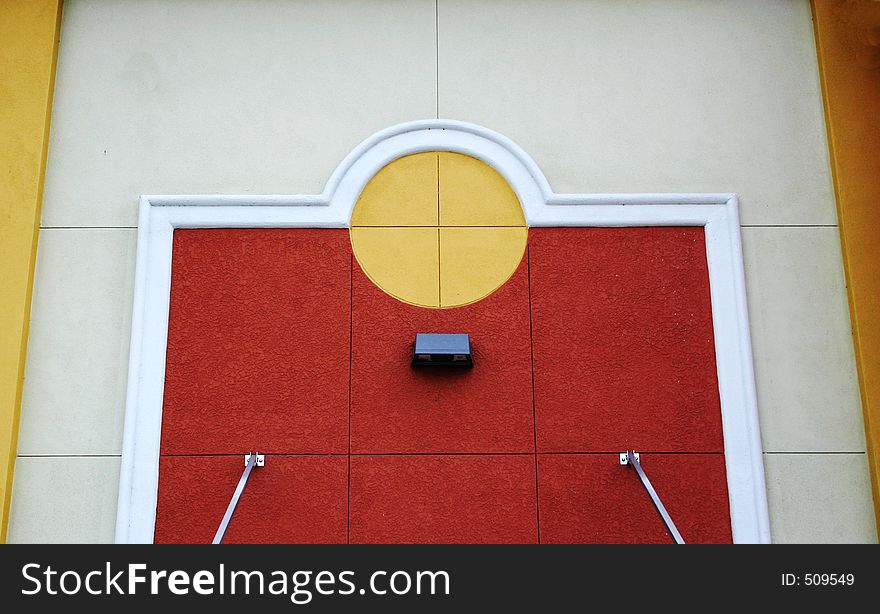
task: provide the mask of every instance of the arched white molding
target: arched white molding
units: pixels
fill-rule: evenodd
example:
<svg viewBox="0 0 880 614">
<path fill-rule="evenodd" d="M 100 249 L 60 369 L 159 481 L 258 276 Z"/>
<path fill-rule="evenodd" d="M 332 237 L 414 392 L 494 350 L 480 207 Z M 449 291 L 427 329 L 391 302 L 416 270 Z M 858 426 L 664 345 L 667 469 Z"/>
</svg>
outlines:
<svg viewBox="0 0 880 614">
<path fill-rule="evenodd" d="M 163 195 L 141 196 L 131 344 L 115 541 L 125 543 L 152 542 L 155 522 L 170 288 L 172 239 L 174 228 L 263 227 L 347 227 L 358 195 L 373 175 L 390 162 L 405 155 L 430 151 L 449 151 L 470 155 L 491 165 L 508 181 L 520 200 L 529 226 L 703 226 L 705 231 L 732 529 L 736 543 L 770 543 L 770 534 L 745 290 L 737 197 L 728 193 L 692 194 L 555 194 L 533 159 L 508 138 L 480 126 L 451 120 L 423 120 L 390 127 L 361 142 L 336 168 L 320 195 Z"/>
<path fill-rule="evenodd" d="M 725 204 L 732 194 L 556 194 L 533 159 L 510 139 L 487 128 L 456 120 L 421 120 L 396 125 L 376 133 L 358 145 L 335 169 L 320 195 L 213 195 L 203 196 L 183 195 L 145 196 L 153 206 L 205 206 L 278 207 L 307 206 L 313 208 L 288 223 L 299 227 L 305 223 L 315 227 L 347 227 L 356 201 L 366 183 L 382 168 L 394 160 L 410 154 L 434 151 L 448 151 L 469 155 L 485 162 L 497 170 L 509 183 L 521 202 L 528 226 L 548 226 L 577 224 L 581 216 L 568 207 L 582 205 L 608 205 L 627 206 L 647 204 Z M 285 217 L 279 213 L 269 219 L 285 226 Z M 616 225 L 630 225 L 615 214 Z M 253 221 L 241 220 L 247 226 L 253 225 Z M 193 223 L 201 225 L 201 220 L 193 219 Z"/>
</svg>

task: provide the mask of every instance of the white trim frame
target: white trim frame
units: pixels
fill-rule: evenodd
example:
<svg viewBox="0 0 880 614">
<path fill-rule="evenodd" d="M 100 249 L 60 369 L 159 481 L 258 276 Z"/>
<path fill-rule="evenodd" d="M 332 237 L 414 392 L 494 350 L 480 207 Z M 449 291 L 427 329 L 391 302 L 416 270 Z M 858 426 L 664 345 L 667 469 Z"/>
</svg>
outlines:
<svg viewBox="0 0 880 614">
<path fill-rule="evenodd" d="M 505 136 L 475 125 L 449 120 L 424 120 L 394 126 L 375 134 L 352 151 L 335 170 L 321 194 L 309 196 L 142 196 L 140 202 L 133 318 L 116 531 L 117 543 L 152 543 L 157 503 L 159 458 L 171 274 L 172 241 L 174 228 L 325 227 L 346 228 L 358 195 L 372 176 L 385 165 L 402 156 L 427 151 L 451 151 L 474 156 L 495 168 L 508 181 L 522 203 L 528 226 L 586 226 L 609 227 L 646 226 L 704 226 L 705 232 L 732 530 L 735 543 L 770 543 L 770 534 L 746 299 L 737 198 L 735 194 L 632 194 L 556 195 L 532 158 Z"/>
</svg>

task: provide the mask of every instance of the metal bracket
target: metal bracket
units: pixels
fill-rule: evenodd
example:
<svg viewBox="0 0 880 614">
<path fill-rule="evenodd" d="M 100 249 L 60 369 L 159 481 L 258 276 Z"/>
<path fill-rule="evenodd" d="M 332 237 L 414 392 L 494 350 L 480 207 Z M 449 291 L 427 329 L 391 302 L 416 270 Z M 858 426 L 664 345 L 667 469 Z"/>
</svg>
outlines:
<svg viewBox="0 0 880 614">
<path fill-rule="evenodd" d="M 245 468 L 228 505 L 224 515 L 213 539 L 212 544 L 218 544 L 222 542 L 238 503 L 250 476 L 251 473 L 255 466 L 263 467 L 265 464 L 265 456 L 255 452 L 244 455 Z"/>
<path fill-rule="evenodd" d="M 261 467 L 265 466 L 265 455 L 256 453 L 256 466 Z M 245 454 L 244 457 L 244 465 L 246 466 L 251 458 L 251 454 Z"/>
<path fill-rule="evenodd" d="M 623 452 L 619 454 L 620 461 L 620 465 L 629 465 L 628 458 L 628 452 Z M 634 455 L 636 460 L 640 460 L 640 454 L 637 452 L 632 452 Z"/>
<path fill-rule="evenodd" d="M 633 467 L 637 473 L 643 486 L 648 494 L 670 533 L 677 544 L 686 544 L 670 516 L 640 464 L 640 456 L 638 452 L 633 451 L 621 452 L 619 458 L 620 465 L 629 465 Z"/>
</svg>

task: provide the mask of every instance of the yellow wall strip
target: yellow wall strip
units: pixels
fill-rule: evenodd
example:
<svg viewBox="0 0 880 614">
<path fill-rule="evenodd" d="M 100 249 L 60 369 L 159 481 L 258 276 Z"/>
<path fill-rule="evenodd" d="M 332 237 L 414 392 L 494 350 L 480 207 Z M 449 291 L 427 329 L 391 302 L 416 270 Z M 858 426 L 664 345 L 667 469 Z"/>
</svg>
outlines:
<svg viewBox="0 0 880 614">
<path fill-rule="evenodd" d="M 839 222 L 866 432 L 867 448 L 877 520 L 880 528 L 880 381 L 880 33 L 880 3 L 875 0 L 813 0 L 812 5 L 817 49 L 823 92 L 832 171 L 835 184 Z"/>
<path fill-rule="evenodd" d="M 0 502 L 0 542 L 6 542 L 7 528 L 17 442 L 22 387 L 27 344 L 28 326 L 49 130 L 49 126 L 61 16 L 62 0 L 0 0 Z"/>
</svg>

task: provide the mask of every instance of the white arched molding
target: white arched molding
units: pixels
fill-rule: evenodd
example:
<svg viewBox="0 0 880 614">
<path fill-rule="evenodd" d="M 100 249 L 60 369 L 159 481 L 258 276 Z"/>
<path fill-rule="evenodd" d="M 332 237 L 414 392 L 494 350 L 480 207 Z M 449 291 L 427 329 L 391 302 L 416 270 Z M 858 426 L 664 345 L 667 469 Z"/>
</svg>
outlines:
<svg viewBox="0 0 880 614">
<path fill-rule="evenodd" d="M 140 201 L 136 272 L 124 434 L 115 540 L 120 543 L 152 543 L 155 523 L 170 288 L 172 239 L 174 228 L 348 227 L 353 207 L 364 186 L 377 171 L 399 157 L 429 151 L 448 151 L 470 155 L 492 166 L 509 182 L 522 204 L 528 226 L 582 226 L 605 227 L 668 226 L 703 226 L 705 231 L 732 531 L 736 543 L 770 543 L 770 534 L 745 290 L 737 198 L 735 194 L 555 194 L 534 160 L 513 142 L 493 131 L 472 124 L 448 120 L 425 120 L 402 124 L 380 131 L 360 144 L 339 164 L 320 195 L 177 195 L 141 196 Z"/>
</svg>

